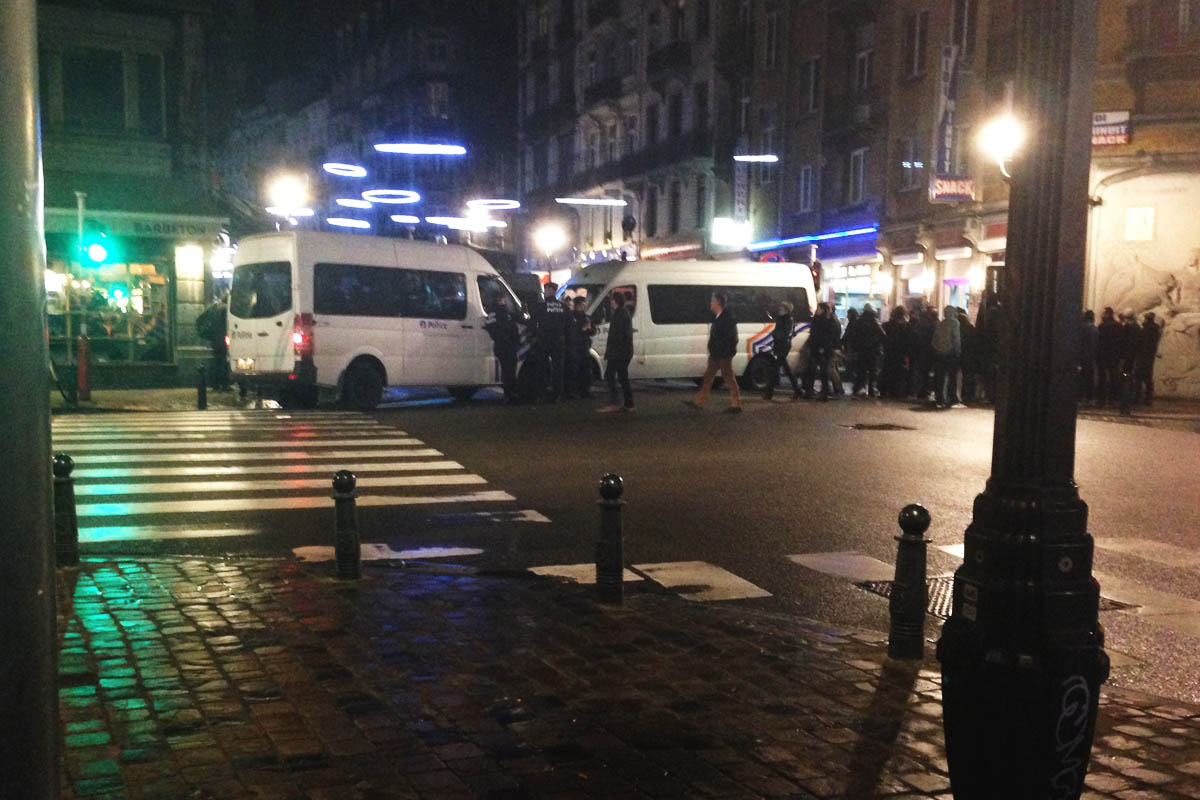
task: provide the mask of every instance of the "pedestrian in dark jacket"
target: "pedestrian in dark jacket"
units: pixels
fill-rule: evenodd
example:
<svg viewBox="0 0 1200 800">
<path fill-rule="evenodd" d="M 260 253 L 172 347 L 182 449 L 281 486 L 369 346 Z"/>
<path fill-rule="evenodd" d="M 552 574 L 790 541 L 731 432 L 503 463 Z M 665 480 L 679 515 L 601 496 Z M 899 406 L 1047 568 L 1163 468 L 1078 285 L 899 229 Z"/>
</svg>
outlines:
<svg viewBox="0 0 1200 800">
<path fill-rule="evenodd" d="M 1141 329 L 1137 321 L 1136 314 L 1130 309 L 1126 309 L 1121 316 L 1121 337 L 1119 370 L 1121 383 L 1120 406 L 1122 413 L 1129 413 L 1133 401 L 1134 385 L 1134 373 L 1138 350 L 1138 343 L 1141 333 Z"/>
<path fill-rule="evenodd" d="M 1120 363 L 1122 352 L 1122 341 L 1123 337 L 1121 325 L 1116 319 L 1114 310 L 1109 306 L 1102 310 L 1102 317 L 1098 329 L 1096 358 L 1098 371 L 1097 399 L 1099 405 L 1104 406 L 1117 402 L 1119 397 L 1120 373 Z"/>
<path fill-rule="evenodd" d="M 909 394 L 909 381 L 910 363 L 912 356 L 912 332 L 908 320 L 907 310 L 902 304 L 894 308 L 888 321 L 882 325 L 885 336 L 883 344 L 883 363 L 881 381 L 884 396 L 901 400 Z"/>
<path fill-rule="evenodd" d="M 598 409 L 601 414 L 616 411 L 633 412 L 634 404 L 628 373 L 628 367 L 633 355 L 633 334 L 631 317 L 625 306 L 626 298 L 623 293 L 617 292 L 612 294 L 610 300 L 613 312 L 609 327 L 605 353 L 606 367 L 604 376 L 608 386 L 610 403 Z M 617 388 L 618 380 L 623 394 L 623 405 L 618 405 Z"/>
<path fill-rule="evenodd" d="M 933 391 L 933 382 L 931 376 L 934 364 L 934 352 L 932 343 L 934 332 L 938 324 L 937 311 L 927 307 L 914 318 L 914 356 L 913 389 L 917 397 L 922 400 L 929 399 Z"/>
<path fill-rule="evenodd" d="M 820 380 L 822 385 L 820 400 L 828 400 L 832 389 L 831 362 L 834 352 L 841 340 L 840 326 L 829 304 L 824 302 L 818 304 L 816 313 L 811 324 L 809 338 L 805 346 L 809 349 L 808 368 L 805 375 L 804 394 L 809 397 L 814 397 L 815 380 Z"/>
<path fill-rule="evenodd" d="M 1096 363 L 1099 332 L 1095 323 L 1094 311 L 1088 309 L 1083 314 L 1081 326 L 1080 349 L 1080 397 L 1082 401 L 1091 404 L 1095 398 Z"/>
<path fill-rule="evenodd" d="M 565 371 L 567 311 L 563 303 L 556 298 L 558 284 L 548 283 L 544 285 L 544 302 L 534 305 L 532 309 L 534 326 L 536 331 L 535 350 L 538 366 L 541 371 L 538 382 L 539 396 L 549 379 L 551 402 L 556 402 L 563 396 Z"/>
<path fill-rule="evenodd" d="M 879 355 L 882 349 L 885 335 L 873 307 L 866 304 L 852 327 L 848 326 L 844 341 L 848 343 L 855 355 L 853 364 L 854 370 L 853 395 L 857 396 L 861 393 L 871 397 L 878 397 L 877 370 Z"/>
<path fill-rule="evenodd" d="M 772 400 L 781 369 L 788 378 L 793 390 L 793 400 L 798 399 L 801 393 L 797 380 L 787 360 L 791 350 L 793 322 L 792 312 L 793 304 L 786 300 L 782 300 L 777 304 L 772 335 L 772 345 L 771 358 L 773 362 L 773 369 L 764 394 L 764 399 Z"/>
<path fill-rule="evenodd" d="M 569 324 L 573 329 L 574 361 L 575 373 L 568 375 L 567 379 L 577 395 L 583 398 L 591 398 L 591 386 L 593 375 L 592 366 L 591 345 L 594 333 L 591 322 L 586 313 L 587 299 L 582 297 L 576 297 L 573 301 L 573 307 Z"/>
<path fill-rule="evenodd" d="M 997 300 L 990 299 L 977 318 L 974 340 L 977 366 L 985 401 L 995 403 L 996 396 L 1001 318 L 1001 309 Z"/>
<path fill-rule="evenodd" d="M 223 390 L 230 388 L 230 369 L 228 355 L 228 347 L 226 343 L 228 295 L 226 293 L 219 297 L 198 316 L 196 322 L 197 333 L 209 345 L 212 357 L 209 383 L 213 388 Z"/>
<path fill-rule="evenodd" d="M 935 403 L 938 408 L 963 408 L 958 395 L 958 380 L 962 349 L 961 340 L 961 328 L 958 318 L 958 309 L 950 304 L 944 307 L 943 318 L 936 326 L 931 344 L 935 355 Z"/>
<path fill-rule="evenodd" d="M 962 390 L 960 398 L 963 404 L 976 402 L 977 386 L 977 378 L 979 371 L 976 332 L 975 326 L 971 324 L 969 317 L 965 309 L 958 308 L 958 318 L 960 327 L 961 353 L 960 359 L 962 380 Z"/>
<path fill-rule="evenodd" d="M 1141 402 L 1148 406 L 1152 404 L 1154 389 L 1154 369 L 1161 332 L 1154 313 L 1150 311 L 1143 316 L 1143 323 L 1136 344 L 1134 372 L 1134 402 Z"/>
<path fill-rule="evenodd" d="M 517 322 L 509 311 L 504 294 L 496 298 L 494 309 L 483 326 L 493 339 L 493 351 L 500 368 L 500 375 L 505 401 L 511 404 L 517 402 L 515 389 L 517 360 L 520 342 L 520 335 Z"/>
<path fill-rule="evenodd" d="M 711 392 L 714 379 L 719 371 L 729 389 L 731 396 L 731 403 L 726 413 L 740 413 L 742 409 L 740 391 L 732 367 L 732 359 L 736 353 L 738 340 L 737 319 L 728 307 L 728 297 L 726 293 L 719 291 L 712 294 L 710 302 L 710 308 L 715 317 L 710 329 L 708 344 L 708 364 L 699 390 L 693 398 L 683 402 L 697 408 L 702 407 Z"/>
</svg>

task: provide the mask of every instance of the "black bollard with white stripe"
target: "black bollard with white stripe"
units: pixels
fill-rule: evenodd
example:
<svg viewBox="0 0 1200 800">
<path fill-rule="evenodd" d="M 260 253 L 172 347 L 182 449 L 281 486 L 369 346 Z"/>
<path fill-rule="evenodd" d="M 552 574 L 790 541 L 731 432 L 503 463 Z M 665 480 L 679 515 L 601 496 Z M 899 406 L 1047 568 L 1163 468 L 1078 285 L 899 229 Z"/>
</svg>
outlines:
<svg viewBox="0 0 1200 800">
<path fill-rule="evenodd" d="M 361 578 L 361 553 L 356 504 L 356 475 L 348 470 L 340 470 L 333 475 L 333 498 L 335 502 L 335 554 L 338 579 L 355 580 Z"/>
<path fill-rule="evenodd" d="M 202 366 L 197 368 L 197 410 L 204 411 L 208 408 L 207 393 L 206 369 Z"/>
<path fill-rule="evenodd" d="M 59 452 L 54 455 L 52 463 L 54 490 L 54 521 L 56 564 L 61 567 L 78 565 L 79 561 L 78 528 L 72 472 L 74 468 L 74 461 L 66 452 Z"/>
<path fill-rule="evenodd" d="M 623 574 L 624 570 L 622 509 L 624 502 L 621 498 L 623 491 L 623 479 L 612 472 L 601 477 L 599 488 L 601 499 L 597 502 L 600 509 L 599 537 L 596 548 L 596 581 L 598 598 L 601 602 L 618 605 L 623 602 Z"/>
<path fill-rule="evenodd" d="M 928 589 L 926 581 L 926 552 L 928 540 L 923 537 L 932 521 L 928 511 L 919 504 L 910 504 L 901 510 L 898 521 L 904 533 L 896 538 L 898 545 L 895 578 L 889 600 L 890 627 L 889 631 L 888 654 L 890 658 L 921 660 L 924 656 L 924 625 L 928 601 Z"/>
</svg>

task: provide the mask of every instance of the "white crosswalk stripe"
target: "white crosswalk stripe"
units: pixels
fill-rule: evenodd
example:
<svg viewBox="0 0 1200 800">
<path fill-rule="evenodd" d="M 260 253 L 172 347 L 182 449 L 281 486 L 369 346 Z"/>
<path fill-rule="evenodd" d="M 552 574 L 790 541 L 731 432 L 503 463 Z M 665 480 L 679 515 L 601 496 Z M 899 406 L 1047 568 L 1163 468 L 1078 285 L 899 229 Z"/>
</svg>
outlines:
<svg viewBox="0 0 1200 800">
<path fill-rule="evenodd" d="M 623 570 L 623 582 L 650 580 L 664 587 L 678 589 L 679 596 L 690 601 L 708 602 L 771 597 L 771 593 L 718 566 L 703 561 L 669 562 L 633 565 Z M 561 577 L 581 584 L 594 584 L 596 580 L 596 565 L 592 563 L 549 565 L 528 568 L 531 573 L 546 576 Z"/>
<path fill-rule="evenodd" d="M 513 494 L 487 486 L 487 479 L 407 433 L 355 412 L 284 413 L 265 411 L 102 415 L 56 419 L 52 428 L 54 448 L 74 458 L 75 496 L 81 543 L 249 536 L 275 529 L 286 531 L 286 518 L 275 516 L 299 509 L 327 509 L 333 506 L 331 477 L 336 470 L 348 469 L 359 475 L 357 504 L 361 507 L 421 507 L 448 509 L 442 521 L 490 519 L 517 523 L 550 521 L 535 510 L 515 507 Z"/>
</svg>

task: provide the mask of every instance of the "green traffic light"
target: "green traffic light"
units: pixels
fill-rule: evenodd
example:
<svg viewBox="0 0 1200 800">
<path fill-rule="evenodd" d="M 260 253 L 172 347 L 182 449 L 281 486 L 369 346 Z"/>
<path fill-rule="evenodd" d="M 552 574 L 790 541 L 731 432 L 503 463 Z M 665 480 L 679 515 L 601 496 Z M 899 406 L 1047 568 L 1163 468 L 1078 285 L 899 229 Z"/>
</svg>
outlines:
<svg viewBox="0 0 1200 800">
<path fill-rule="evenodd" d="M 86 250 L 88 258 L 95 263 L 104 263 L 108 257 L 108 251 L 102 244 L 94 242 L 88 245 Z"/>
</svg>

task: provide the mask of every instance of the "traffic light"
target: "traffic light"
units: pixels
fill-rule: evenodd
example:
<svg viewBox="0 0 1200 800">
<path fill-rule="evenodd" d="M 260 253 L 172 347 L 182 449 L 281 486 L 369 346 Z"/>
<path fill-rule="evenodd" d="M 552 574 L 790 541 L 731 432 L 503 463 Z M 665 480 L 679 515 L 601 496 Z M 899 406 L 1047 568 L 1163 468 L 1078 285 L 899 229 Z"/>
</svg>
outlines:
<svg viewBox="0 0 1200 800">
<path fill-rule="evenodd" d="M 92 221 L 87 221 L 79 245 L 81 263 L 85 265 L 97 266 L 121 261 L 118 242 L 110 233 L 108 226 Z"/>
</svg>

